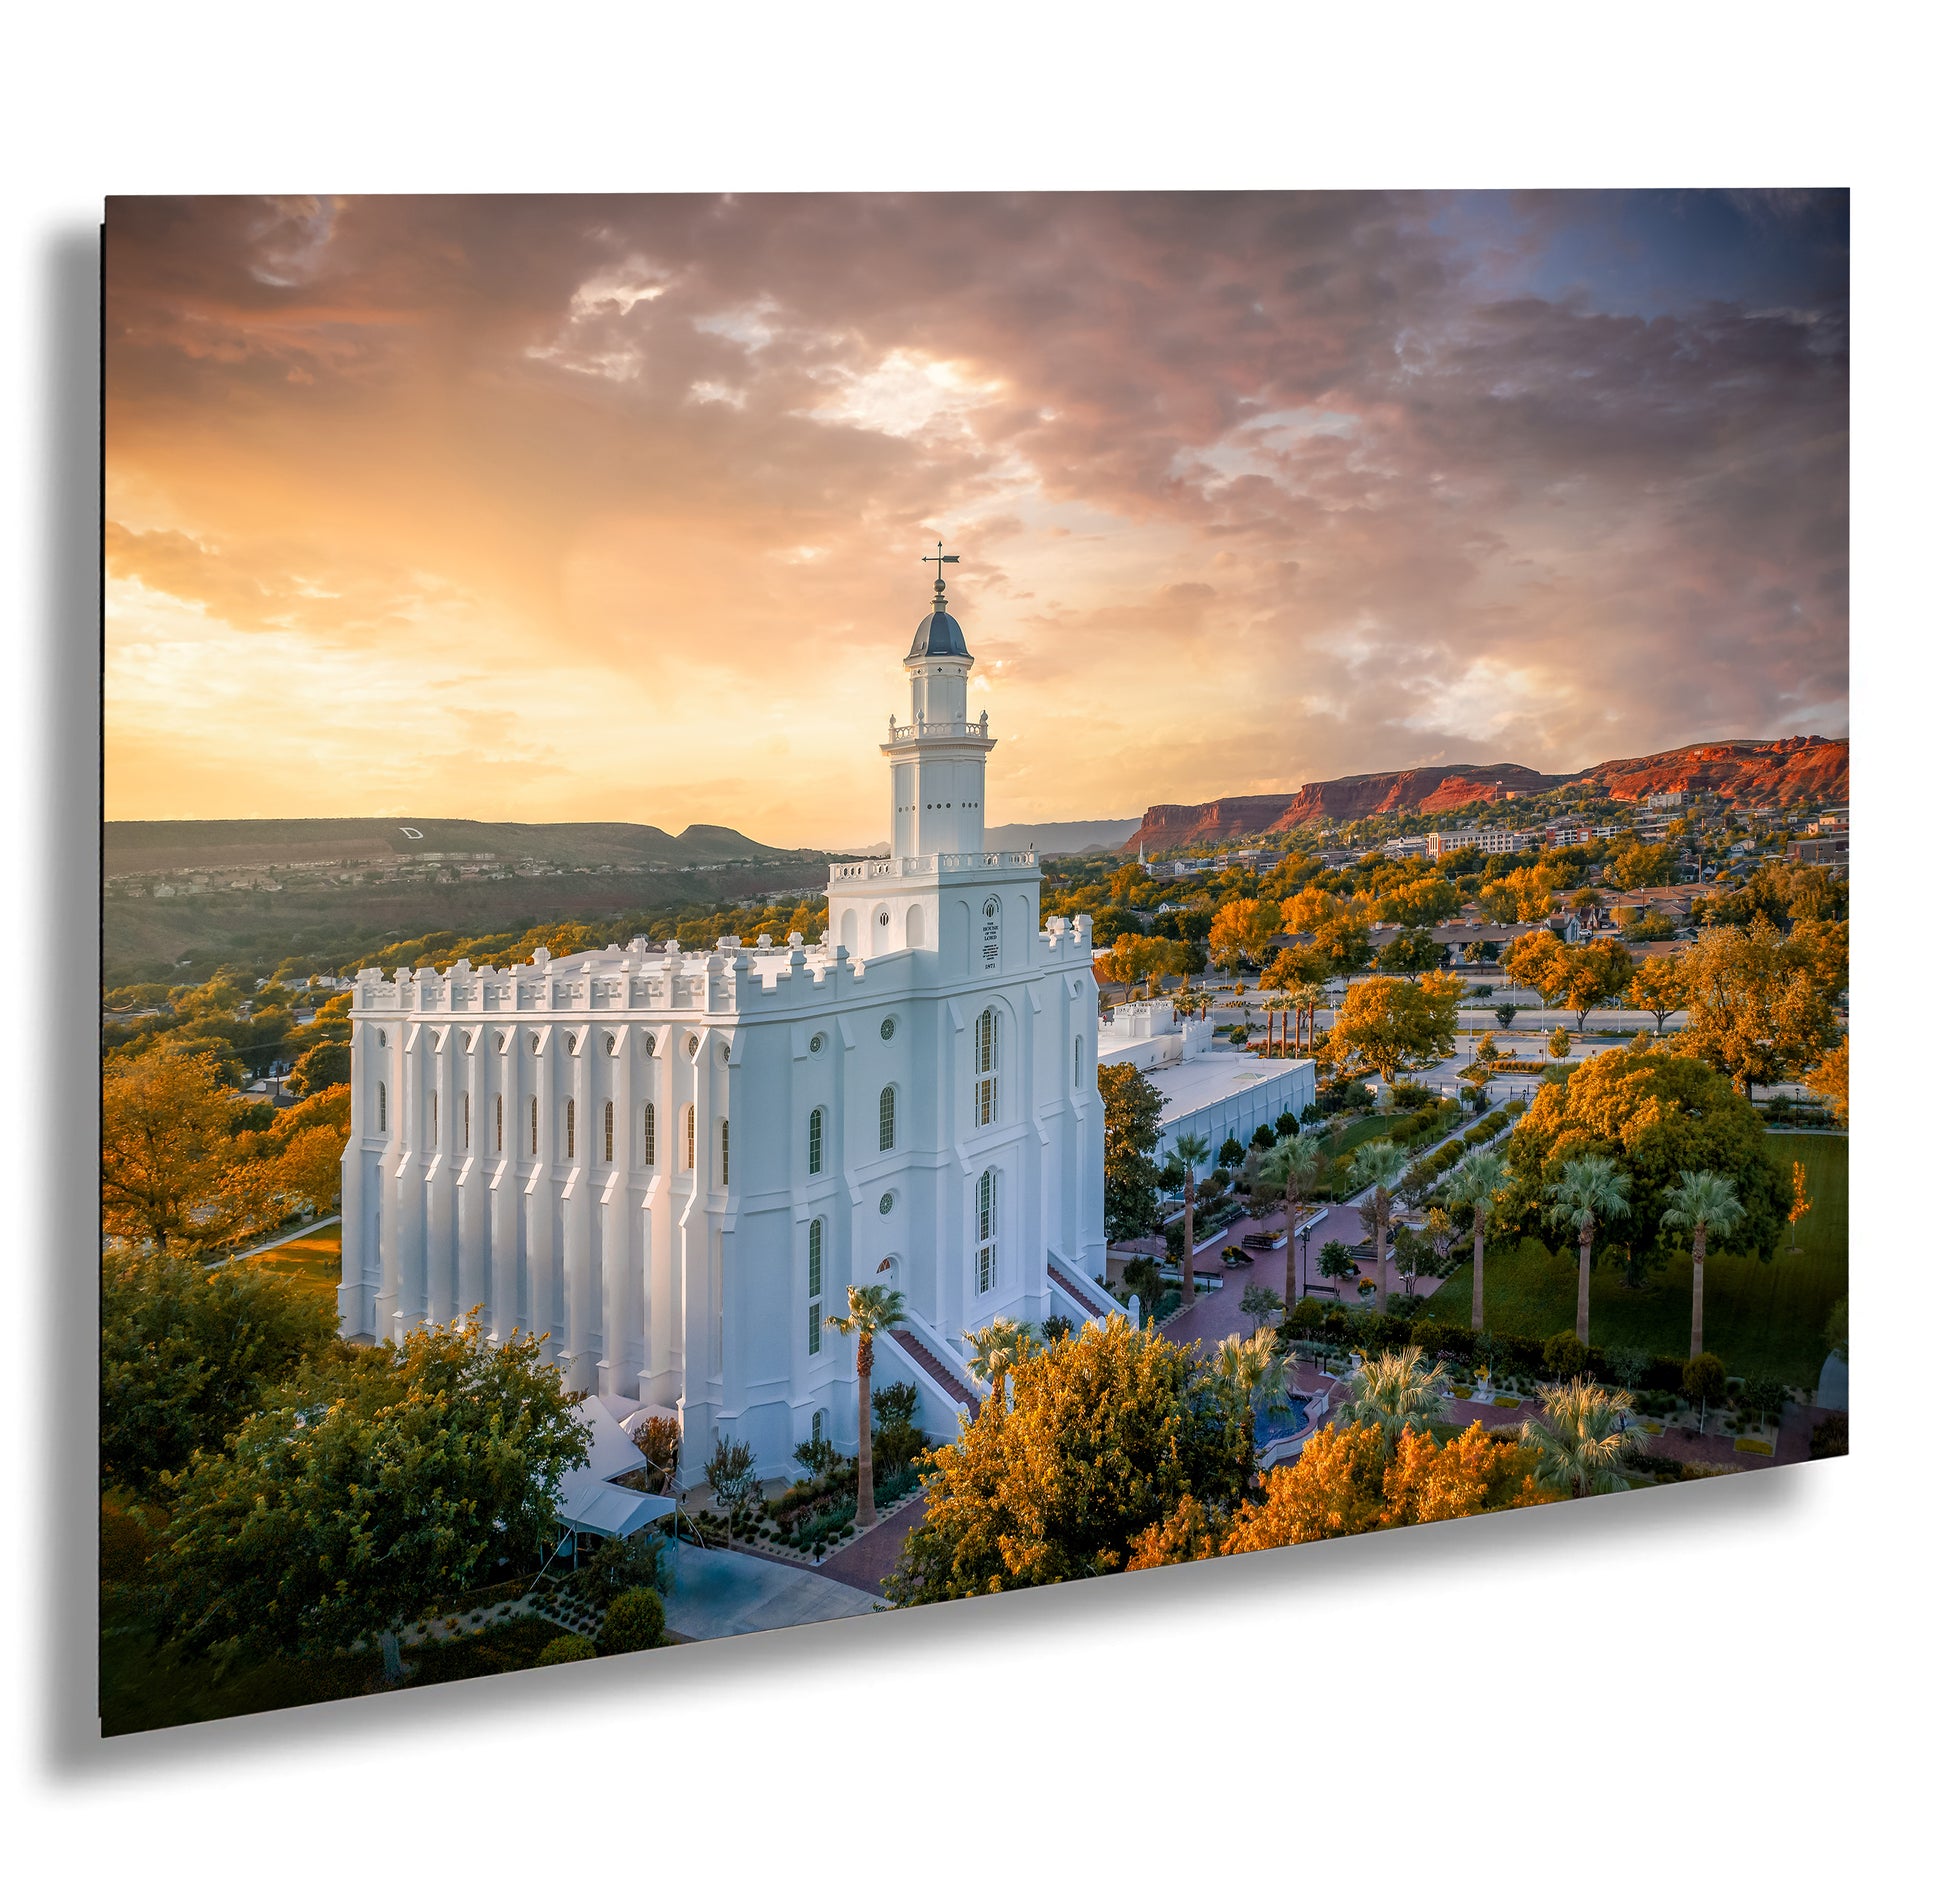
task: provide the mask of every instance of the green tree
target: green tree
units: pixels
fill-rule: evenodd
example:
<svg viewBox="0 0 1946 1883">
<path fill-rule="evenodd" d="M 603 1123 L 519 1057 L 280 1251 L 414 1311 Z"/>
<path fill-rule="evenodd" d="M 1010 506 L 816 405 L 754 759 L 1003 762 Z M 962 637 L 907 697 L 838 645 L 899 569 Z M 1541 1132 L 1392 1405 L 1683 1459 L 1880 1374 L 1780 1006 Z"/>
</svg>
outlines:
<svg viewBox="0 0 1946 1883">
<path fill-rule="evenodd" d="M 351 1068 L 349 1044 L 326 1041 L 309 1048 L 298 1057 L 293 1066 L 290 1081 L 290 1089 L 302 1097 L 349 1084 Z"/>
<path fill-rule="evenodd" d="M 1682 1374 L 1682 1391 L 1698 1409 L 1698 1429 L 1706 1422 L 1710 1401 L 1721 1403 L 1727 1395 L 1727 1372 L 1721 1360 L 1713 1354 L 1705 1351 L 1686 1360 Z"/>
<path fill-rule="evenodd" d="M 1465 1157 L 1449 1178 L 1445 1193 L 1452 1203 L 1471 1207 L 1473 1214 L 1472 1328 L 1478 1333 L 1484 1326 L 1484 1249 L 1487 1224 L 1506 1185 L 1506 1157 L 1482 1148 Z"/>
<path fill-rule="evenodd" d="M 1568 1161 L 1546 1192 L 1551 1203 L 1548 1219 L 1557 1225 L 1574 1227 L 1579 1241 L 1576 1336 L 1585 1348 L 1589 1343 L 1589 1303 L 1593 1240 L 1598 1223 L 1627 1213 L 1630 1177 L 1605 1156 L 1585 1156 Z"/>
<path fill-rule="evenodd" d="M 1446 1372 L 1443 1362 L 1428 1368 L 1423 1350 L 1416 1345 L 1368 1357 L 1359 1375 L 1354 1395 L 1342 1415 L 1347 1423 L 1374 1425 L 1382 1434 L 1388 1454 L 1396 1450 L 1400 1438 L 1408 1431 L 1428 1432 L 1444 1417 Z"/>
<path fill-rule="evenodd" d="M 1132 1539 L 1176 1509 L 1183 1496 L 1226 1511 L 1241 1503 L 1255 1467 L 1252 1420 L 1242 1396 L 1189 1350 L 1111 1316 L 1029 1360 L 1013 1376 L 1013 1408 L 1005 1420 L 975 1419 L 953 1443 L 932 1453 L 926 1520 L 909 1535 L 886 1591 L 901 1607 L 1120 1571 L 1128 1565 Z"/>
<path fill-rule="evenodd" d="M 1633 1250 L 1661 1249 L 1668 1258 L 1687 1253 L 1688 1243 L 1662 1222 L 1667 1190 L 1686 1169 L 1716 1171 L 1733 1183 L 1745 1214 L 1733 1232 L 1711 1238 L 1713 1249 L 1771 1259 L 1783 1231 L 1790 1187 L 1771 1156 L 1762 1119 L 1725 1076 L 1681 1050 L 1682 1039 L 1660 1047 L 1644 1032 L 1626 1049 L 1599 1054 L 1579 1064 L 1563 1085 L 1543 1085 L 1508 1139 L 1510 1185 L 1498 1218 L 1507 1229 L 1539 1234 L 1547 1220 L 1546 1188 L 1569 1159 L 1585 1155 L 1607 1156 L 1631 1175 L 1630 1216 L 1614 1232 L 1618 1245 Z"/>
<path fill-rule="evenodd" d="M 1744 1214 L 1731 1180 L 1715 1172 L 1685 1170 L 1663 1193 L 1671 1200 L 1661 1219 L 1664 1225 L 1692 1237 L 1692 1319 L 1690 1351 L 1691 1358 L 1703 1352 L 1705 1259 L 1708 1237 L 1733 1230 Z"/>
<path fill-rule="evenodd" d="M 347 1349 L 321 1374 L 300 1377 L 276 1402 L 246 1420 L 221 1453 L 202 1452 L 167 1488 L 176 1505 L 156 1559 L 162 1626 L 191 1650 L 228 1655 L 312 1654 L 348 1648 L 359 1638 L 380 1639 L 390 1677 L 398 1678 L 397 1632 L 414 1619 L 449 1608 L 486 1581 L 503 1558 L 529 1561 L 553 1539 L 555 1495 L 562 1475 L 586 1457 L 588 1437 L 539 1338 L 517 1337 L 496 1345 L 471 1321 L 415 1330 L 397 1348 Z"/>
<path fill-rule="evenodd" d="M 1298 1136 L 1280 1137 L 1259 1165 L 1259 1179 L 1283 1192 L 1286 1224 L 1286 1268 L 1284 1298 L 1287 1313 L 1296 1302 L 1298 1290 L 1297 1263 L 1297 1217 L 1300 1199 L 1309 1196 L 1315 1188 L 1320 1170 L 1321 1151 L 1317 1139 Z"/>
<path fill-rule="evenodd" d="M 1359 1207 L 1360 1219 L 1372 1240 L 1377 1263 L 1378 1305 L 1383 1313 L 1389 1299 L 1387 1257 L 1396 1187 L 1409 1159 L 1403 1147 L 1389 1140 L 1373 1139 L 1361 1144 L 1352 1158 L 1349 1180 L 1353 1193 L 1370 1187 L 1370 1194 Z"/>
<path fill-rule="evenodd" d="M 278 1274 L 244 1261 L 207 1271 L 194 1259 L 155 1250 L 120 1248 L 106 1251 L 101 1260 L 100 1468 L 105 1479 L 151 1495 L 162 1474 L 182 1471 L 199 1450 L 212 1452 L 306 1362 L 319 1360 L 337 1344 L 336 1318 L 330 1301 Z"/>
<path fill-rule="evenodd" d="M 1537 1458 L 1532 1474 L 1536 1484 L 1577 1498 L 1628 1488 L 1623 1468 L 1646 1447 L 1646 1434 L 1628 1419 L 1634 1403 L 1627 1392 L 1612 1391 L 1580 1377 L 1543 1392 L 1541 1416 L 1523 1421 L 1520 1444 Z"/>
<path fill-rule="evenodd" d="M 855 1336 L 859 1442 L 857 1463 L 858 1481 L 855 1523 L 861 1532 L 877 1522 L 873 1494 L 871 1390 L 875 1340 L 905 1323 L 904 1293 L 881 1284 L 849 1285 L 846 1316 L 826 1316 L 827 1324 L 842 1335 Z"/>
<path fill-rule="evenodd" d="M 1156 1218 L 1156 1193 L 1162 1177 L 1152 1157 L 1159 1139 L 1163 1101 L 1160 1093 L 1138 1068 L 1125 1064 L 1109 1064 L 1098 1067 L 1098 1086 L 1104 1106 L 1104 1211 L 1107 1240 L 1120 1241 L 1152 1233 Z"/>
</svg>

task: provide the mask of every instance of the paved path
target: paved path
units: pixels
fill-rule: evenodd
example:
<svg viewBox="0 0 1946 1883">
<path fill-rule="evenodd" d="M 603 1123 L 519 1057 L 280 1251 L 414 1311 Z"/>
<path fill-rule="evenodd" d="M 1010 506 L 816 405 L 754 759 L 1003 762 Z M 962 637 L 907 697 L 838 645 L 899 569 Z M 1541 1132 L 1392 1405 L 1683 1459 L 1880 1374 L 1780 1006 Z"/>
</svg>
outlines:
<svg viewBox="0 0 1946 1883">
<path fill-rule="evenodd" d="M 919 1495 L 878 1523 L 873 1529 L 855 1538 L 829 1557 L 814 1573 L 823 1578 L 874 1595 L 880 1595 L 882 1580 L 895 1567 L 905 1537 L 925 1519 L 927 1499 Z"/>
<path fill-rule="evenodd" d="M 722 1548 L 704 1550 L 687 1542 L 677 1544 L 675 1588 L 664 1600 L 668 1628 L 689 1639 L 714 1639 L 873 1612 L 877 1604 L 860 1590 L 803 1569 Z"/>
</svg>

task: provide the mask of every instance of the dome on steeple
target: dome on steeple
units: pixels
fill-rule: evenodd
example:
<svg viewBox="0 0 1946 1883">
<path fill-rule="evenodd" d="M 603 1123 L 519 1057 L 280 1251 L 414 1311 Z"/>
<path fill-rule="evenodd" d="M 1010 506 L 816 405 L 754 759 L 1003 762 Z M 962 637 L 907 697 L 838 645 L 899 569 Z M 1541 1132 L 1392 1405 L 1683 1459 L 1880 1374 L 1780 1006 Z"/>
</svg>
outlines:
<svg viewBox="0 0 1946 1883">
<path fill-rule="evenodd" d="M 959 623 L 946 609 L 941 599 L 917 627 L 907 659 L 941 656 L 971 658 Z"/>
</svg>

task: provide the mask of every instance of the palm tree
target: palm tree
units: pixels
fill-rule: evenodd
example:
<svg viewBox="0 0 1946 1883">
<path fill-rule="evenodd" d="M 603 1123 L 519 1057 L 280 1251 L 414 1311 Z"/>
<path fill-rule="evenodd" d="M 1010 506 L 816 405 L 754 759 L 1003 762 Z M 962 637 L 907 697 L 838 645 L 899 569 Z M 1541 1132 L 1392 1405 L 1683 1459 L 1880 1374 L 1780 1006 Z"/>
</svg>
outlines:
<svg viewBox="0 0 1946 1883">
<path fill-rule="evenodd" d="M 1472 1326 L 1476 1333 L 1484 1328 L 1484 1244 L 1488 1217 L 1506 1185 L 1506 1161 L 1503 1155 L 1482 1148 L 1471 1153 L 1457 1166 L 1448 1182 L 1446 1193 L 1453 1202 L 1473 1206 Z"/>
<path fill-rule="evenodd" d="M 1264 1156 L 1258 1167 L 1260 1180 L 1284 1190 L 1287 1249 L 1285 1288 L 1285 1306 L 1287 1315 L 1297 1299 L 1297 1240 L 1296 1219 L 1299 1198 L 1315 1186 L 1320 1160 L 1320 1146 L 1315 1138 L 1292 1137 L 1280 1139 Z"/>
<path fill-rule="evenodd" d="M 1353 1193 L 1370 1186 L 1372 1195 L 1360 1207 L 1360 1218 L 1372 1238 L 1377 1257 L 1378 1305 L 1382 1313 L 1388 1305 L 1387 1245 L 1390 1232 L 1393 1191 L 1409 1159 L 1403 1147 L 1389 1140 L 1376 1139 L 1361 1144 L 1354 1155 L 1349 1176 Z"/>
<path fill-rule="evenodd" d="M 1583 1347 L 1589 1346 L 1589 1301 L 1593 1238 L 1599 1220 L 1625 1214 L 1631 1179 L 1606 1156 L 1588 1155 L 1571 1160 L 1563 1166 L 1560 1178 L 1546 1189 L 1551 1202 L 1549 1221 L 1576 1229 L 1580 1244 L 1576 1336 Z"/>
<path fill-rule="evenodd" d="M 848 1315 L 827 1317 L 827 1324 L 838 1333 L 857 1337 L 856 1366 L 858 1394 L 858 1478 L 856 1524 L 860 1532 L 875 1525 L 871 1444 L 871 1382 L 874 1339 L 895 1329 L 906 1321 L 903 1293 L 882 1284 L 847 1287 Z"/>
<path fill-rule="evenodd" d="M 1680 1171 L 1678 1181 L 1664 1192 L 1672 1202 L 1661 1218 L 1663 1226 L 1690 1230 L 1692 1237 L 1692 1317 L 1690 1358 L 1694 1358 L 1703 1352 L 1704 1278 L 1707 1236 L 1729 1233 L 1744 1213 L 1731 1181 L 1720 1173 Z"/>
<path fill-rule="evenodd" d="M 1193 1302 L 1194 1213 L 1197 1165 L 1209 1158 L 1211 1146 L 1207 1137 L 1191 1134 L 1179 1134 L 1174 1141 L 1173 1149 L 1162 1171 L 1166 1180 L 1182 1182 L 1184 1198 L 1184 1213 L 1181 1302 L 1184 1306 Z"/>
<path fill-rule="evenodd" d="M 1634 1404 L 1629 1392 L 1611 1391 L 1579 1375 L 1543 1393 L 1543 1416 L 1523 1421 L 1520 1444 L 1540 1456 L 1533 1475 L 1538 1484 L 1580 1497 L 1628 1488 L 1620 1468 L 1644 1449 L 1647 1440 L 1641 1428 L 1627 1421 Z"/>
<path fill-rule="evenodd" d="M 1327 1002 L 1329 989 L 1327 981 L 1305 979 L 1293 990 L 1294 996 L 1302 1005 L 1306 1024 L 1306 1045 L 1315 1049 L 1315 1017 L 1319 1007 Z"/>
<path fill-rule="evenodd" d="M 1443 1361 L 1428 1369 L 1422 1348 L 1410 1346 L 1369 1359 L 1361 1374 L 1357 1394 L 1346 1406 L 1345 1415 L 1351 1423 L 1376 1425 L 1382 1433 L 1388 1452 L 1395 1450 L 1400 1437 L 1408 1430 L 1427 1431 L 1444 1415 L 1443 1392 L 1447 1377 Z"/>
<path fill-rule="evenodd" d="M 1281 1393 L 1284 1370 L 1274 1331 L 1264 1326 L 1247 1338 L 1237 1334 L 1228 1335 L 1219 1345 L 1211 1361 L 1217 1377 L 1232 1383 L 1254 1410 L 1275 1406 Z"/>
<path fill-rule="evenodd" d="M 974 1358 L 968 1363 L 969 1371 L 989 1384 L 992 1401 L 1005 1412 L 1005 1379 L 1011 1371 L 1039 1352 L 1043 1343 L 1037 1333 L 1011 1318 L 1002 1315 L 977 1333 L 963 1332 L 962 1339 L 974 1348 Z"/>
</svg>

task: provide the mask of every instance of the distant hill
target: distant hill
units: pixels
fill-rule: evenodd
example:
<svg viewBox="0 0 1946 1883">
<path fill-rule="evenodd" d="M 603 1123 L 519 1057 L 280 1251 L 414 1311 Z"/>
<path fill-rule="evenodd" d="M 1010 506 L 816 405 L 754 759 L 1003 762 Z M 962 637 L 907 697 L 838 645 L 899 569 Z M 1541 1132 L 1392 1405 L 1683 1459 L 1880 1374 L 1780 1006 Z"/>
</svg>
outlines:
<svg viewBox="0 0 1946 1883">
<path fill-rule="evenodd" d="M 416 819 L 272 819 L 119 821 L 104 825 L 104 870 L 108 878 L 150 872 L 301 865 L 397 863 L 418 858 L 539 863 L 567 869 L 776 860 L 803 853 L 762 845 L 727 827 L 697 824 L 674 836 L 657 827 L 620 823 L 512 824 L 436 818 Z"/>
<path fill-rule="evenodd" d="M 1139 827 L 1140 819 L 1124 818 L 1037 824 L 1011 824 L 986 829 L 986 844 L 989 849 L 1015 851 L 1033 849 L 1043 856 L 1075 855 L 1094 850 L 1115 850 Z"/>
<path fill-rule="evenodd" d="M 1849 740 L 1804 736 L 1772 741 L 1716 741 L 1637 758 L 1606 761 L 1573 774 L 1543 774 L 1517 764 L 1431 766 L 1358 775 L 1303 785 L 1292 792 L 1215 799 L 1198 805 L 1153 805 L 1120 848 L 1131 853 L 1144 843 L 1152 852 L 1179 845 L 1285 832 L 1326 817 L 1343 821 L 1390 812 L 1434 815 L 1581 783 L 1597 783 L 1614 799 L 1629 801 L 1670 790 L 1705 792 L 1752 806 L 1849 798 Z"/>
</svg>

